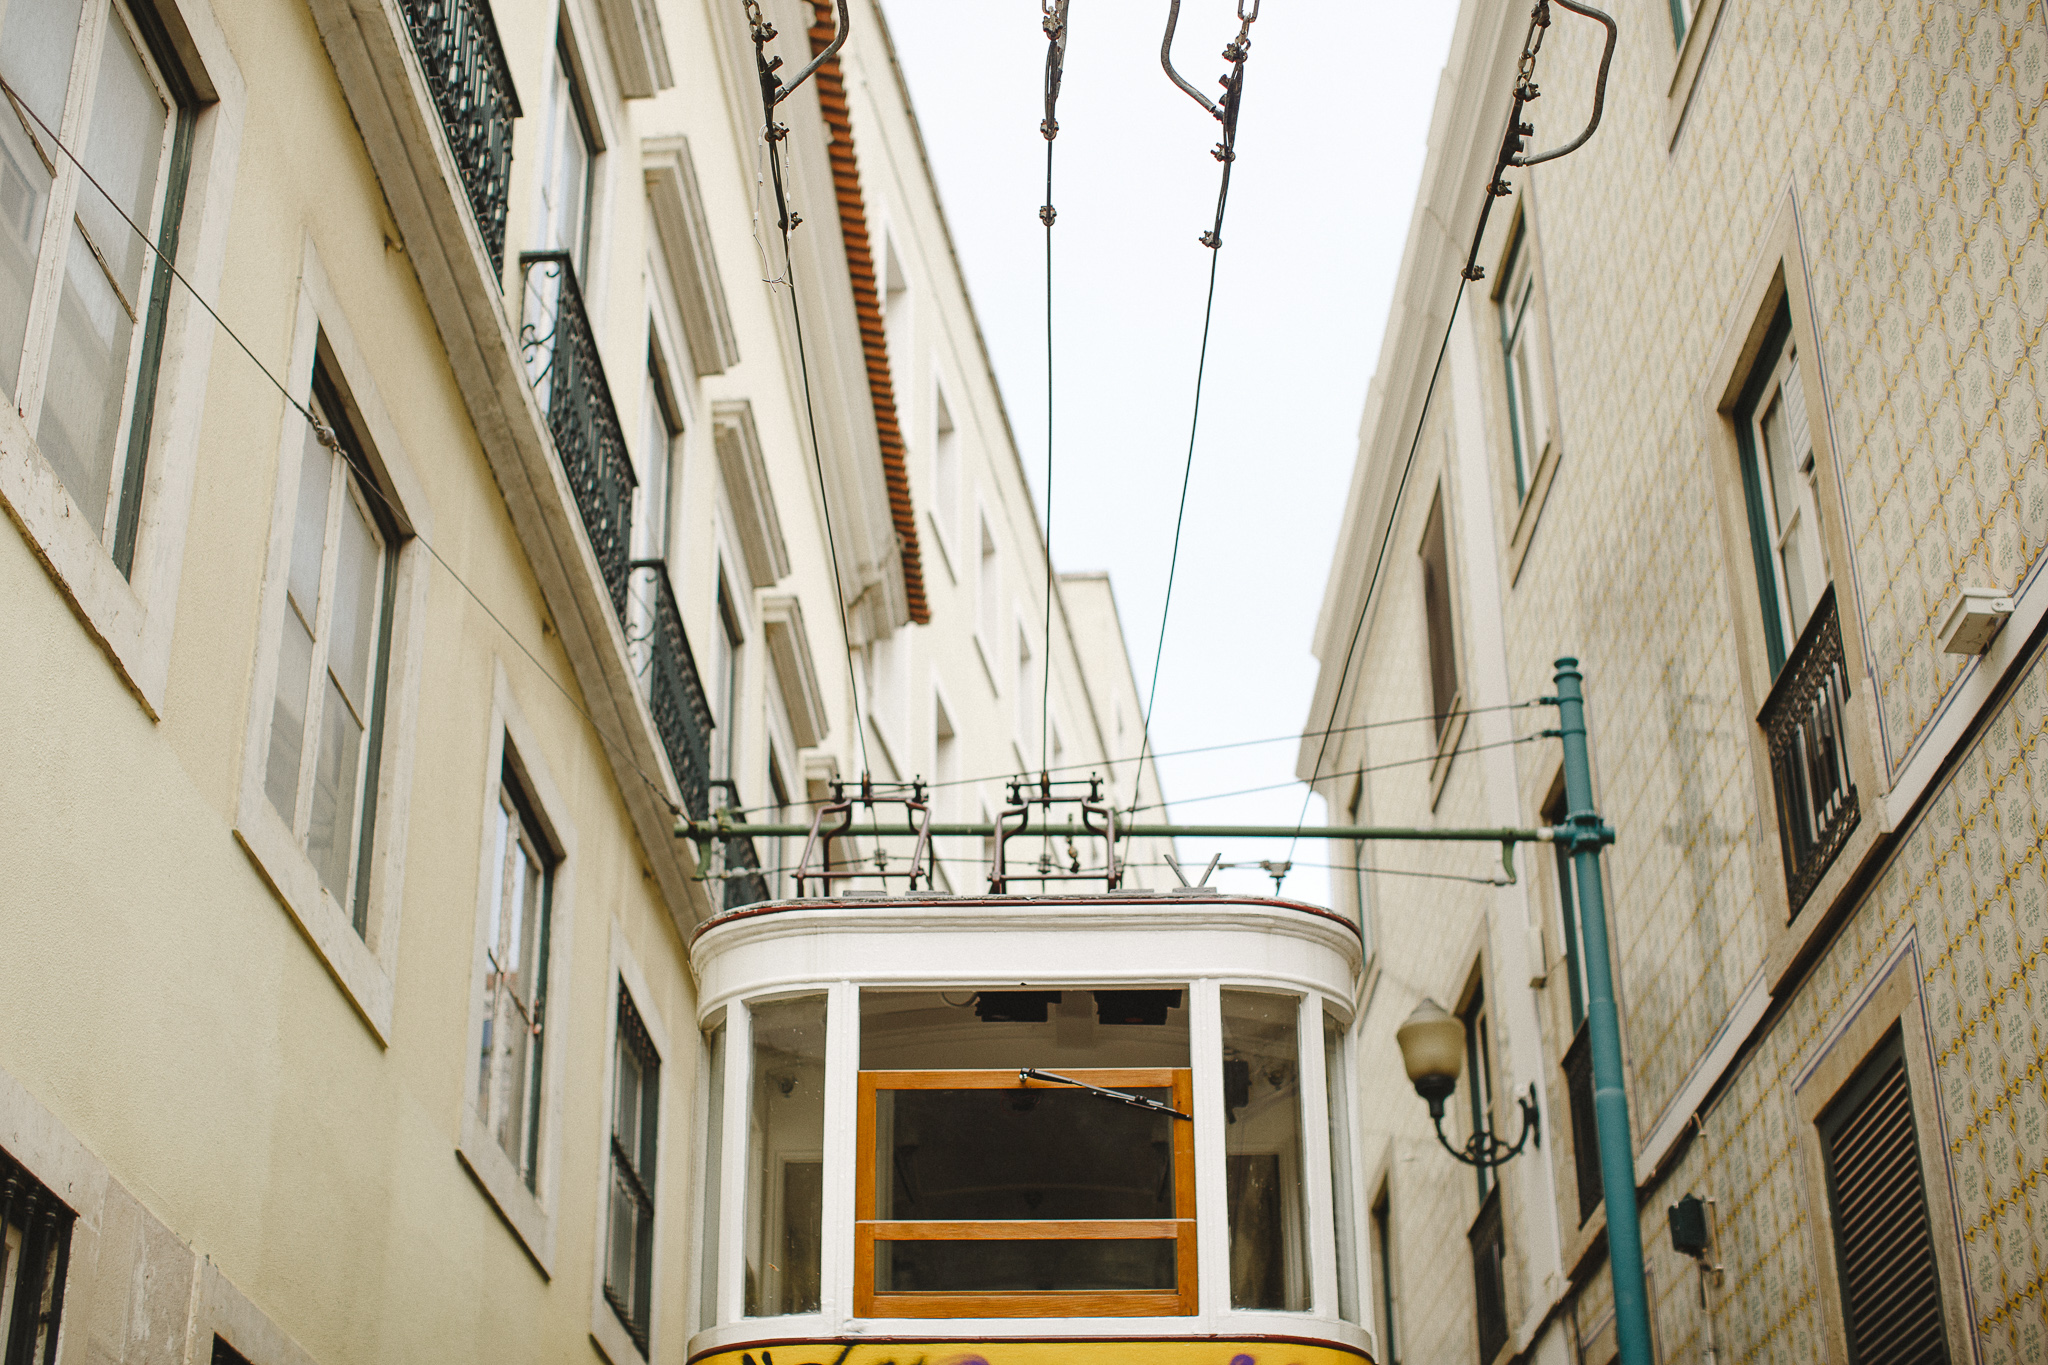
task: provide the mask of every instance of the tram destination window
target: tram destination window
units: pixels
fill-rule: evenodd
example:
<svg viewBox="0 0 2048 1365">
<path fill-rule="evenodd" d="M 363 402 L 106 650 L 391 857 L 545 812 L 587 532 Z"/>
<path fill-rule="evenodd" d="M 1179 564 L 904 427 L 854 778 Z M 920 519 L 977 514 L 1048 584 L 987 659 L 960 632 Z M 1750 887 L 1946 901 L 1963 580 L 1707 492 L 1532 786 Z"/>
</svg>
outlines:
<svg viewBox="0 0 2048 1365">
<path fill-rule="evenodd" d="M 856 1312 L 883 1317 L 1185 1315 L 1196 1311 L 1192 1100 L 1184 991 L 867 992 L 863 999 L 856 1198 Z"/>
</svg>

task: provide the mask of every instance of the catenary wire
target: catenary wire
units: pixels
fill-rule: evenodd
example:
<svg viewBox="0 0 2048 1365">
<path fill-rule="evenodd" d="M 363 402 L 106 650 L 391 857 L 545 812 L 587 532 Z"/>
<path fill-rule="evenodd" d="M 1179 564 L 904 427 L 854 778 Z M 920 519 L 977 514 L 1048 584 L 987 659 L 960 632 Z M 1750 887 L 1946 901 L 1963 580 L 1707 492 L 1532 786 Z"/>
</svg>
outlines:
<svg viewBox="0 0 2048 1365">
<path fill-rule="evenodd" d="M 1362 722 L 1336 728 L 1340 734 L 1428 722 L 1441 723 L 1454 718 L 1505 711 L 1535 709 L 1542 704 L 1536 700 L 1419 716 Z M 1155 764 L 1162 759 L 1192 756 L 1255 746 L 1318 738 L 1322 731 L 1310 731 L 1153 752 L 1148 755 Z M 1012 771 L 926 783 L 927 790 L 935 790 L 1004 781 L 1020 776 Z M 1051 775 L 1083 772 L 1137 761 L 1135 754 L 1095 761 L 1065 764 L 1048 770 Z M 809 800 L 727 810 L 728 815 L 741 816 L 825 803 Z M 1176 802 L 1158 803 L 1169 806 Z"/>
<path fill-rule="evenodd" d="M 301 415 L 325 446 L 335 441 L 334 432 L 280 380 L 162 250 L 106 190 L 78 156 L 33 107 L 24 100 L 2 76 L 0 90 L 14 107 L 27 113 L 65 157 L 116 212 L 194 302 L 198 304 L 290 406 Z M 600 725 L 580 701 L 428 539 L 414 528 L 408 533 L 484 613 L 540 673 L 663 804 L 674 817 L 686 814 L 667 794 L 662 783 L 637 765 L 629 751 Z M 367 490 L 393 515 L 410 524 L 383 489 L 373 481 L 357 478 L 354 484 Z"/>
<path fill-rule="evenodd" d="M 1541 732 L 1514 738 L 1458 748 L 1445 753 L 1434 753 L 1406 759 L 1394 760 L 1329 774 L 1334 778 L 1358 777 L 1373 773 L 1428 763 L 1432 764 L 1462 755 L 1534 742 L 1546 737 Z M 1300 782 L 1295 780 L 1191 797 L 1176 798 L 1171 804 L 1176 807 L 1208 801 L 1292 788 Z M 1140 810 L 1164 809 L 1169 803 L 1159 802 L 1131 808 L 1133 813 Z M 1298 823 L 1289 847 L 1291 853 L 1295 841 L 1302 837 L 1304 827 Z"/>
</svg>

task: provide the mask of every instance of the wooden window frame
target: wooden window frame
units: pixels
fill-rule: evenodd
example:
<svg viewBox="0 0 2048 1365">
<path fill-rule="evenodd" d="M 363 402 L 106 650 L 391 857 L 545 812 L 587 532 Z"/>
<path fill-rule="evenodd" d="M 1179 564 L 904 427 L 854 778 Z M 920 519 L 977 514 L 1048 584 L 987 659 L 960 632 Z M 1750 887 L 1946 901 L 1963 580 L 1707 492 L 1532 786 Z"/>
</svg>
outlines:
<svg viewBox="0 0 2048 1365">
<path fill-rule="evenodd" d="M 1194 1122 L 1173 1120 L 1174 1218 L 1168 1219 L 1042 1220 L 878 1220 L 875 1160 L 877 1095 L 881 1090 L 1011 1090 L 1020 1084 L 1016 1069 L 989 1070 L 865 1071 L 859 1072 L 854 1241 L 855 1316 L 900 1318 L 1192 1316 L 1198 1312 L 1198 1283 Z M 1178 1288 L 1170 1291 L 1051 1291 L 876 1293 L 875 1288 L 875 1244 L 879 1241 L 1060 1240 L 1145 1240 L 1175 1240 Z M 1193 1114 L 1193 1073 L 1189 1067 L 1066 1070 L 1069 1077 L 1108 1089 L 1166 1089 L 1179 1112 Z M 1055 1090 L 1067 1087 L 1031 1080 L 1025 1088 Z"/>
</svg>

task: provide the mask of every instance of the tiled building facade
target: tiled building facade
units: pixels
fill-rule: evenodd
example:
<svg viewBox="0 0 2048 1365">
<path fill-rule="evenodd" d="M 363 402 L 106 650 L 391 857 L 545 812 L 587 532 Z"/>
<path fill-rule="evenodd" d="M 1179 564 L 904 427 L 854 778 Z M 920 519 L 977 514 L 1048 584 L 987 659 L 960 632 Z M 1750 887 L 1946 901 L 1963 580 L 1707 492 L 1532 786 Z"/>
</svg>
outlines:
<svg viewBox="0 0 2048 1365">
<path fill-rule="evenodd" d="M 1324 671 L 1310 730 L 1465 710 L 1440 728 L 1399 724 L 1304 740 L 1300 771 L 1361 824 L 1538 825 L 1562 816 L 1552 711 L 1500 708 L 1547 696 L 1559 655 L 1584 661 L 1597 805 L 1619 837 L 1603 859 L 1658 1359 L 1847 1360 L 1857 1331 L 1838 1270 L 1842 1218 L 1823 1146 L 1878 1049 L 1902 1053 L 1948 1358 L 2023 1363 L 2048 1351 L 2048 1245 L 2037 1217 L 2048 1160 L 2043 872 L 2041 550 L 2047 542 L 2048 14 L 2040 4 L 1655 2 L 1617 4 L 1620 36 L 1600 129 L 1581 152 L 1511 177 L 1478 253 L 1487 277 L 1465 289 L 1426 419 L 1423 400 L 1479 208 L 1527 19 L 1519 4 L 1464 6 L 1317 641 Z M 1583 1201 L 1571 1075 L 1582 1014 L 1569 888 L 1547 853 L 1524 853 L 1518 884 L 1489 890 L 1365 871 L 1355 882 L 1380 963 L 1367 1008 L 1388 1055 L 1360 1083 L 1385 1090 L 1379 1185 L 1388 1208 L 1390 1359 L 1469 1360 L 1479 1346 L 1467 1230 L 1482 1213 L 1471 1175 L 1444 1156 L 1400 1078 L 1390 1032 L 1424 994 L 1462 1012 L 1483 997 L 1495 1062 L 1491 1124 L 1512 1137 L 1515 1093 L 1538 1087 L 1544 1144 L 1502 1170 L 1507 1354 L 1602 1364 L 1615 1350 L 1599 1193 Z M 1772 742 L 1831 647 L 1840 651 L 1834 821 L 1814 849 L 1781 828 L 1788 778 Z M 1564 142 L 1588 117 L 1600 28 L 1556 9 L 1538 65 L 1537 148 Z M 1964 588 L 2011 598 L 2012 615 L 1982 654 L 1944 653 L 1943 630 Z M 1710 1199 L 1718 1277 L 1673 1249 L 1665 1211 L 1687 1193 Z M 1368 868 L 1483 874 L 1469 849 L 1381 844 L 1358 851 Z M 1433 606 L 1426 550 L 1432 504 L 1444 509 L 1449 582 Z M 1458 686 L 1447 695 L 1427 667 L 1433 636 L 1448 641 Z"/>
</svg>

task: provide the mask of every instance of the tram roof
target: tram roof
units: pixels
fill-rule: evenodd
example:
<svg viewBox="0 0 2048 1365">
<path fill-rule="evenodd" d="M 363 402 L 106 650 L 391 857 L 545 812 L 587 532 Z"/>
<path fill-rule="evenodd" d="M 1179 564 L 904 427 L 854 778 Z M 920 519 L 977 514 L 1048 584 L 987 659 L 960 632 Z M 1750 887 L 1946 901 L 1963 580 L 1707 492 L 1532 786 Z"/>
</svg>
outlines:
<svg viewBox="0 0 2048 1365">
<path fill-rule="evenodd" d="M 1101 909 L 1122 905 L 1155 909 L 1170 907 L 1211 909 L 1239 906 L 1299 913 L 1337 924 L 1362 941 L 1360 928 L 1348 918 L 1322 907 L 1296 900 L 1191 888 L 1162 891 L 1129 889 L 1106 892 L 1033 895 L 962 895 L 932 892 L 901 895 L 858 892 L 841 896 L 759 902 L 719 913 L 701 924 L 692 936 L 692 942 L 713 929 L 744 920 L 792 911 L 841 910 L 866 914 L 895 909 L 955 912 L 976 909 Z"/>
</svg>

